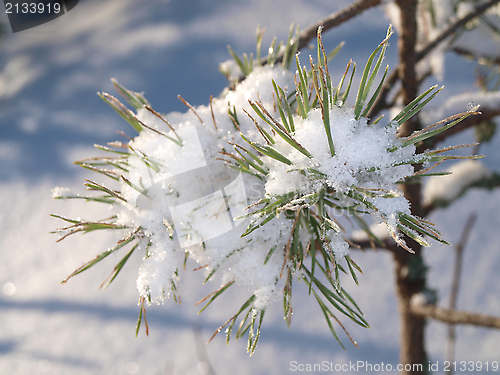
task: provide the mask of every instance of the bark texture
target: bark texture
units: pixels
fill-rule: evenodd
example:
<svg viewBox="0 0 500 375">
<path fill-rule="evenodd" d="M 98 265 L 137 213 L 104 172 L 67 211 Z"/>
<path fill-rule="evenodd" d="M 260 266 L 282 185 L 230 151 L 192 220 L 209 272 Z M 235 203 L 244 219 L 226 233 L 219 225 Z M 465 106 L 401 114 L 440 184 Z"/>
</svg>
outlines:
<svg viewBox="0 0 500 375">
<path fill-rule="evenodd" d="M 424 364 L 427 358 L 424 345 L 425 339 L 425 318 L 412 313 L 410 303 L 413 296 L 425 288 L 425 268 L 421 254 L 421 246 L 417 243 L 406 238 L 408 244 L 416 253 L 412 254 L 402 251 L 394 254 L 396 287 L 400 320 L 400 364 L 409 365 L 401 374 L 420 374 L 417 364 Z M 417 0 L 397 0 L 396 4 L 401 8 L 401 28 L 398 42 L 399 58 L 398 76 L 402 84 L 402 94 L 404 105 L 409 104 L 417 95 L 418 85 L 415 67 L 417 61 L 416 50 L 417 24 Z M 403 185 L 404 196 L 411 202 L 411 209 L 413 214 L 421 217 L 421 187 L 418 183 L 409 185 Z M 401 125 L 399 136 L 404 137 L 409 135 L 418 128 L 417 118 L 415 117 Z"/>
</svg>

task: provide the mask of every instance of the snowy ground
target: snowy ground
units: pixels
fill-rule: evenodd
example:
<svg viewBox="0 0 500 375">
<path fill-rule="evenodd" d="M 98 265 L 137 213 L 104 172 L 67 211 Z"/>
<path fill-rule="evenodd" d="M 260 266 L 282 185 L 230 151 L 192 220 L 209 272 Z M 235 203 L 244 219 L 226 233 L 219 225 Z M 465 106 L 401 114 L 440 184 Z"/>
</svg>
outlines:
<svg viewBox="0 0 500 375">
<path fill-rule="evenodd" d="M 114 241 L 105 234 L 76 236 L 56 245 L 54 236 L 47 233 L 60 224 L 48 214 L 99 216 L 99 206 L 51 200 L 49 191 L 55 186 L 79 187 L 88 175 L 69 163 L 92 152 L 92 144 L 116 140 L 115 129 L 129 131 L 126 125 L 95 95 L 96 91 L 111 91 L 110 76 L 136 90 L 144 90 L 156 109 L 166 112 L 185 109 L 175 98 L 178 93 L 193 104 L 206 104 L 209 95 L 217 95 L 226 84 L 217 70 L 218 62 L 227 59 L 226 44 L 231 44 L 239 52 L 253 50 L 255 26 L 267 26 L 267 44 L 273 34 L 285 39 L 290 22 L 295 21 L 304 27 L 339 8 L 345 2 L 313 1 L 257 1 L 192 1 L 83 0 L 72 12 L 46 25 L 16 34 L 7 32 L 0 50 L 0 202 L 0 208 L 0 374 L 205 374 L 283 374 L 293 372 L 292 360 L 299 364 L 330 362 L 343 365 L 352 361 L 398 364 L 398 326 L 390 255 L 370 252 L 353 256 L 364 270 L 359 287 L 345 283 L 367 316 L 372 328 L 366 331 L 347 323 L 347 328 L 359 344 L 358 350 L 341 334 L 348 351 L 342 350 L 331 336 L 318 307 L 302 284 L 295 290 L 292 329 L 288 330 L 282 319 L 280 303 L 267 313 L 256 355 L 249 359 L 243 342 L 232 342 L 227 348 L 223 335 L 204 345 L 213 332 L 236 308 L 241 292 L 234 289 L 198 317 L 194 303 L 216 287 L 212 284 L 200 289 L 201 275 L 192 272 L 194 263 L 181 273 L 183 302 L 180 306 L 173 303 L 148 308 L 149 339 L 142 330 L 137 340 L 134 334 L 138 311 L 135 281 L 140 259 L 132 259 L 111 287 L 102 292 L 97 289 L 117 261 L 111 259 L 62 286 L 58 284 L 73 270 Z M 435 213 L 432 218 L 449 240 L 457 242 L 469 212 L 478 211 L 479 217 L 466 247 L 459 308 L 496 315 L 500 312 L 499 267 L 500 192 L 471 192 L 446 211 Z M 387 23 L 380 12 L 371 11 L 357 21 L 329 34 L 324 41 L 332 46 L 346 39 L 346 48 L 338 57 L 337 71 L 342 72 L 349 57 L 362 63 L 384 35 Z M 499 361 L 500 332 L 466 327 L 458 329 L 457 360 Z M 446 304 L 451 276 L 451 248 L 435 246 L 426 251 L 431 286 L 438 289 L 442 304 Z M 431 361 L 443 361 L 445 326 L 431 322 L 426 333 Z M 452 61 L 445 82 L 452 90 L 461 84 L 464 91 L 473 85 L 457 78 L 459 72 L 471 70 L 469 64 Z M 486 166 L 500 170 L 499 135 L 490 146 L 483 148 Z M 469 141 L 473 134 L 467 133 L 461 141 Z M 4 14 L 0 20 L 8 25 Z"/>
</svg>

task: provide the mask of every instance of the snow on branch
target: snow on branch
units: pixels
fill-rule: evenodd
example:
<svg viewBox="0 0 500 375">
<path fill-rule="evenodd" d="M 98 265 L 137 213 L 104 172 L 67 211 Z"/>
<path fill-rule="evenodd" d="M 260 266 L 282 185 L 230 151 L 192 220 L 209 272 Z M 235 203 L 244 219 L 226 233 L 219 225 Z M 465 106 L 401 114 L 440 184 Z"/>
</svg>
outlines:
<svg viewBox="0 0 500 375">
<path fill-rule="evenodd" d="M 492 173 L 489 169 L 480 162 L 476 160 L 465 160 L 454 165 L 450 170 L 451 174 L 444 176 L 436 176 L 430 177 L 424 189 L 423 196 L 423 203 L 428 205 L 440 201 L 450 202 L 454 200 L 458 197 L 470 186 L 482 179 L 490 177 Z"/>
<path fill-rule="evenodd" d="M 477 7 L 465 16 L 456 20 L 456 21 L 452 23 L 445 29 L 434 39 L 419 50 L 415 55 L 415 63 L 421 61 L 441 43 L 458 30 L 476 17 L 484 13 L 484 12 L 500 2 L 500 0 L 491 0 Z M 399 80 L 398 69 L 396 69 L 388 76 L 382 89 L 377 99 L 368 114 L 368 117 L 374 118 L 384 109 L 388 108 L 387 98 L 391 90 Z"/>
<path fill-rule="evenodd" d="M 472 23 L 471 28 L 467 27 L 468 28 L 467 32 L 461 33 L 458 37 L 454 39 L 451 45 L 453 51 L 459 54 L 470 56 L 475 59 L 479 59 L 481 58 L 498 64 L 500 61 L 500 44 L 498 40 L 498 30 L 500 26 L 500 17 L 496 10 L 493 10 L 483 15 L 477 22 Z"/>
<path fill-rule="evenodd" d="M 464 160 L 452 166 L 450 169 L 451 174 L 443 176 L 431 176 L 424 187 L 423 194 L 423 210 L 426 215 L 437 207 L 443 208 L 448 206 L 472 188 L 477 188 L 492 189 L 500 186 L 500 175 L 491 171 L 479 161 L 475 160 Z"/>
<path fill-rule="evenodd" d="M 437 37 L 418 52 L 417 53 L 417 61 L 421 60 L 442 42 L 447 38 L 469 22 L 476 17 L 480 15 L 493 6 L 499 3 L 500 0 L 490 0 L 481 5 L 477 6 L 475 9 L 465 16 L 457 20 L 451 24 Z"/>
</svg>

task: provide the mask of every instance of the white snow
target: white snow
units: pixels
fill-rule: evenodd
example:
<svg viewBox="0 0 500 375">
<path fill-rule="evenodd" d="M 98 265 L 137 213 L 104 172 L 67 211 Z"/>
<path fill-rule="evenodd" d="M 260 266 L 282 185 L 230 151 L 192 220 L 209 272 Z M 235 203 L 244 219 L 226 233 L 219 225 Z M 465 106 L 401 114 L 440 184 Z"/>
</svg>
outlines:
<svg viewBox="0 0 500 375">
<path fill-rule="evenodd" d="M 327 238 L 329 242 L 327 246 L 332 250 L 336 261 L 339 262 L 343 260 L 345 256 L 349 253 L 349 245 L 340 233 L 332 230 L 327 233 Z"/>
<path fill-rule="evenodd" d="M 386 223 L 380 223 L 376 224 L 370 225 L 369 230 L 370 228 L 371 233 L 380 239 L 384 239 L 389 237 L 389 233 L 385 224 Z M 370 239 L 370 238 L 366 231 L 359 229 L 358 230 L 354 230 L 351 234 L 352 239 L 356 241 L 366 241 Z"/>
<path fill-rule="evenodd" d="M 274 147 L 293 163 L 289 166 L 270 158 L 265 158 L 265 164 L 270 172 L 265 186 L 267 196 L 274 197 L 289 192 L 297 192 L 305 195 L 315 193 L 326 186 L 335 189 L 340 199 L 346 200 L 345 194 L 357 188 L 383 190 L 394 197 L 365 197 L 376 209 L 368 209 L 377 222 L 384 221 L 390 232 L 396 237 L 398 217 L 400 213 L 410 214 L 408 201 L 398 192 L 393 189 L 396 182 L 413 174 L 413 165 L 404 163 L 414 157 L 415 147 L 412 145 L 390 152 L 391 147 L 398 146 L 400 141 L 396 137 L 396 126 L 368 126 L 366 118 L 355 119 L 353 109 L 332 107 L 329 114 L 331 133 L 336 155 L 331 155 L 320 109 L 311 110 L 307 119 L 295 118 L 296 131 L 292 134 L 296 141 L 312 154 L 310 159 L 283 140 L 277 140 Z M 299 172 L 311 168 L 324 174 L 323 178 L 311 179 Z M 343 241 L 333 241 L 338 247 L 333 251 L 344 255 Z"/>
<path fill-rule="evenodd" d="M 395 152 L 389 152 L 388 148 L 399 143 L 395 136 L 395 129 L 391 127 L 368 126 L 365 118 L 355 121 L 352 109 L 333 107 L 330 112 L 331 132 L 335 149 L 335 156 L 331 156 L 326 134 L 319 109 L 312 110 L 307 119 L 303 120 L 296 118 L 296 129 L 294 137 L 304 148 L 311 152 L 312 157 L 308 158 L 284 141 L 277 142 L 277 149 L 294 163 L 293 167 L 288 167 L 283 164 L 272 159 L 267 161 L 270 172 L 269 178 L 266 184 L 266 194 L 271 195 L 280 195 L 288 191 L 312 192 L 321 186 L 293 169 L 313 168 L 325 174 L 327 185 L 339 191 L 348 191 L 354 186 L 362 186 L 368 188 L 387 188 L 402 178 L 413 173 L 413 167 L 409 165 L 393 166 L 399 161 L 408 160 L 413 155 L 414 147 L 410 146 Z"/>
<path fill-rule="evenodd" d="M 231 247 L 234 249 L 240 249 L 228 260 L 228 264 L 225 264 L 224 283 L 234 279 L 240 285 L 253 292 L 257 296 L 254 306 L 261 309 L 267 307 L 268 303 L 275 301 L 281 296 L 282 287 L 277 286 L 284 265 L 285 257 L 285 248 L 290 236 L 293 223 L 292 221 L 281 216 L 280 218 L 276 218 L 258 230 L 245 237 L 237 237 Z M 214 247 L 214 243 L 208 243 L 206 252 L 210 254 L 218 250 Z M 269 261 L 264 265 L 265 258 L 272 249 L 274 251 Z M 245 226 L 239 227 L 244 230 Z M 226 236 L 223 241 L 227 241 Z"/>
<path fill-rule="evenodd" d="M 450 202 L 457 198 L 463 190 L 472 184 L 484 178 L 491 176 L 492 172 L 478 160 L 464 160 L 454 164 L 449 170 L 453 174 L 441 176 L 431 176 L 428 180 L 424 188 L 423 195 L 423 204 L 428 205 L 438 201 L 443 201 Z"/>
<path fill-rule="evenodd" d="M 219 71 L 223 73 L 229 81 L 234 82 L 232 81 L 237 81 L 244 76 L 239 66 L 234 59 L 230 59 L 220 63 L 219 66 Z"/>
<path fill-rule="evenodd" d="M 60 198 L 62 199 L 71 197 L 75 196 L 75 193 L 72 192 L 70 188 L 64 187 L 56 187 L 52 189 L 52 198 Z"/>
<path fill-rule="evenodd" d="M 291 230 L 290 220 L 275 220 L 265 228 L 246 237 L 239 238 L 246 228 L 242 221 L 232 221 L 243 213 L 243 208 L 250 203 L 247 198 L 241 174 L 237 176 L 221 162 L 214 163 L 215 157 L 221 157 L 219 151 L 228 147 L 227 140 L 244 144 L 227 113 L 228 103 L 236 108 L 241 131 L 252 139 L 259 137 L 253 121 L 243 112 L 243 108 L 252 113 L 248 100 L 260 100 L 274 116 L 272 80 L 284 87 L 293 86 L 293 74 L 280 67 L 266 67 L 256 67 L 251 75 L 233 91 L 226 92 L 224 96 L 213 100 L 212 106 L 200 106 L 183 113 L 172 113 L 165 115 L 165 119 L 175 129 L 175 133 L 162 119 L 145 109 L 138 110 L 137 117 L 145 124 L 162 132 L 172 139 L 182 139 L 182 146 L 146 128 L 130 144 L 135 152 L 129 159 L 129 172 L 126 176 L 136 187 L 147 187 L 146 197 L 123 182 L 121 188 L 122 194 L 128 202 L 120 213 L 120 222 L 134 223 L 142 227 L 150 242 L 149 254 L 140 270 L 137 285 L 140 295 L 160 304 L 169 296 L 172 280 L 177 283 L 176 270 L 180 269 L 180 260 L 176 254 L 182 254 L 185 249 L 206 268 L 206 272 L 218 269 L 231 253 L 230 266 L 224 266 L 223 284 L 233 280 L 246 287 L 258 296 L 255 305 L 263 309 L 274 293 L 283 265 L 284 249 Z M 165 219 L 175 230 L 176 235 L 172 239 L 164 223 Z M 272 247 L 277 249 L 265 267 L 264 260 Z M 144 161 L 154 163 L 156 168 L 149 168 Z"/>
<path fill-rule="evenodd" d="M 137 288 L 141 296 L 146 297 L 151 296 L 152 302 L 159 303 L 163 303 L 165 299 L 171 295 L 171 281 L 176 282 L 177 278 L 175 274 L 176 259 L 172 255 L 172 249 L 167 242 L 163 242 L 156 237 L 154 244 L 149 250 L 150 255 L 144 260 L 140 268 L 137 280 Z"/>
</svg>

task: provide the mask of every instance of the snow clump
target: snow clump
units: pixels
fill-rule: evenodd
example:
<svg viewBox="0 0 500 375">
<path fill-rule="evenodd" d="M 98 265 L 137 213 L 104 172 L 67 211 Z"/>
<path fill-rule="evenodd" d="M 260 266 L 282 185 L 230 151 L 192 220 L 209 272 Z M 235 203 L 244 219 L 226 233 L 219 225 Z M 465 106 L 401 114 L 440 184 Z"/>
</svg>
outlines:
<svg viewBox="0 0 500 375">
<path fill-rule="evenodd" d="M 294 84 L 293 74 L 281 67 L 258 67 L 235 89 L 212 101 L 211 106 L 200 106 L 183 113 L 169 113 L 161 118 L 144 108 L 137 111 L 137 118 L 143 123 L 158 132 L 144 130 L 128 144 L 134 153 L 128 158 L 129 171 L 123 175 L 130 183 L 121 182 L 121 195 L 126 199 L 119 214 L 119 224 L 140 226 L 144 232 L 145 238 L 141 245 L 145 249 L 146 256 L 140 269 L 137 284 L 140 295 L 150 302 L 161 303 L 177 290 L 179 277 L 177 271 L 182 265 L 185 251 L 201 264 L 208 276 L 225 264 L 222 282 L 235 281 L 256 293 L 255 305 L 263 308 L 276 292 L 276 286 L 284 261 L 283 249 L 287 243 L 292 223 L 284 218 L 275 220 L 260 231 L 241 237 L 248 223 L 244 220 L 233 220 L 244 213 L 244 208 L 262 197 L 250 193 L 264 189 L 259 179 L 235 172 L 214 159 L 221 156 L 220 151 L 228 148 L 228 142 L 243 142 L 238 130 L 245 133 L 250 139 L 256 139 L 258 134 L 253 121 L 242 111 L 252 112 L 248 100 L 258 98 L 267 106 L 272 108 L 273 96 L 272 79 L 281 86 L 290 88 Z M 269 251 L 273 246 L 279 249 L 263 267 L 264 261 Z M 228 109 L 235 110 L 237 126 L 228 115 Z M 143 194 L 136 187 L 143 187 L 147 193 Z"/>
</svg>

